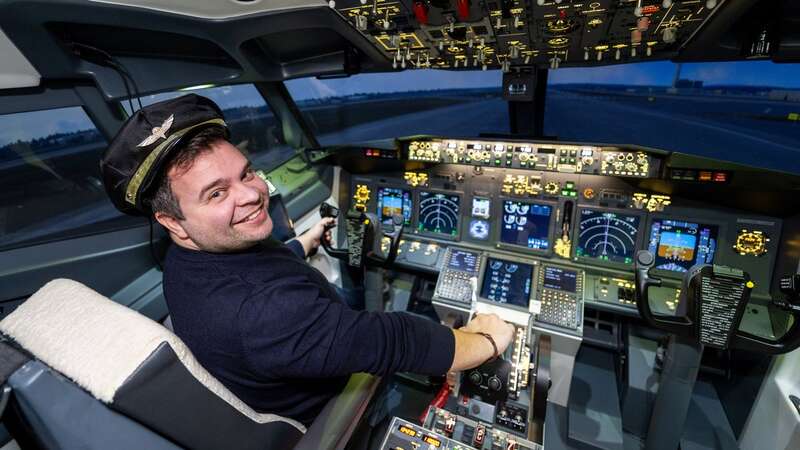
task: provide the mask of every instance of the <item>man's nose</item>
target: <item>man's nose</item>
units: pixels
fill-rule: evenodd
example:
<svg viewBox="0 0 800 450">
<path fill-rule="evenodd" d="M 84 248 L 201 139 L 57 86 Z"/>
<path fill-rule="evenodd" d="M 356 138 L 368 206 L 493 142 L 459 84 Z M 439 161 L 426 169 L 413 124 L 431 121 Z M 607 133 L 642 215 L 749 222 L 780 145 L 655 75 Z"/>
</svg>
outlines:
<svg viewBox="0 0 800 450">
<path fill-rule="evenodd" d="M 249 185 L 245 183 L 239 183 L 238 203 L 242 205 L 257 203 L 261 200 L 263 194 L 260 190 L 253 186 Z"/>
</svg>

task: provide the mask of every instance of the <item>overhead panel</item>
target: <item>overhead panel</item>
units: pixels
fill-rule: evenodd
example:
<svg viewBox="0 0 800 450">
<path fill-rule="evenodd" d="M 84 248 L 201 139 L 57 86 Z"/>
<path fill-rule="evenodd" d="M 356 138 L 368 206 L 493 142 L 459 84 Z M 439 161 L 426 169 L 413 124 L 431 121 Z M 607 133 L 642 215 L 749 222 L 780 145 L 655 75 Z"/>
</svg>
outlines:
<svg viewBox="0 0 800 450">
<path fill-rule="evenodd" d="M 600 65 L 672 58 L 714 12 L 724 7 L 723 0 L 410 0 L 339 0 L 330 4 L 391 61 L 395 69 L 426 68 L 455 69 L 510 69 L 535 66 L 555 68 L 573 65 Z"/>
</svg>

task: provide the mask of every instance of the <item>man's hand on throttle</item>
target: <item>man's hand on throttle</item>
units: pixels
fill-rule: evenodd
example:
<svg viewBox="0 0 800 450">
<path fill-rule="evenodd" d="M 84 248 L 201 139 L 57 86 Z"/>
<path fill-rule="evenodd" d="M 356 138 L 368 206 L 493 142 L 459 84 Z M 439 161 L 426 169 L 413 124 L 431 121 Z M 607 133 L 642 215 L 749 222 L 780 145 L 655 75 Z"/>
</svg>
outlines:
<svg viewBox="0 0 800 450">
<path fill-rule="evenodd" d="M 321 244 L 323 238 L 329 243 L 331 239 L 331 232 L 325 228 L 328 224 L 334 224 L 336 219 L 329 217 L 326 218 L 323 218 L 308 230 L 296 238 L 300 242 L 303 247 L 305 254 L 309 256 L 316 251 Z"/>
<path fill-rule="evenodd" d="M 480 332 L 489 334 L 494 340 L 497 347 L 498 354 L 502 354 L 510 344 L 513 338 L 515 329 L 514 326 L 504 321 L 495 314 L 476 314 L 473 319 L 468 322 L 466 326 L 463 327 L 459 330 L 476 334 Z"/>
</svg>

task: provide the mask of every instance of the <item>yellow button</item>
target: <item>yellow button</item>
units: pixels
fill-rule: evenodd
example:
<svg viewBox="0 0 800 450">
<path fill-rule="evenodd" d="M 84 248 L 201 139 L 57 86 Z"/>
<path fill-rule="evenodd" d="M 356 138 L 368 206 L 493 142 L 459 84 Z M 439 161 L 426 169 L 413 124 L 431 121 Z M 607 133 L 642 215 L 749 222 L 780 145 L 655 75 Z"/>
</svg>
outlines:
<svg viewBox="0 0 800 450">
<path fill-rule="evenodd" d="M 755 284 L 751 281 L 747 281 L 746 283 L 746 287 L 750 289 L 754 288 Z"/>
</svg>

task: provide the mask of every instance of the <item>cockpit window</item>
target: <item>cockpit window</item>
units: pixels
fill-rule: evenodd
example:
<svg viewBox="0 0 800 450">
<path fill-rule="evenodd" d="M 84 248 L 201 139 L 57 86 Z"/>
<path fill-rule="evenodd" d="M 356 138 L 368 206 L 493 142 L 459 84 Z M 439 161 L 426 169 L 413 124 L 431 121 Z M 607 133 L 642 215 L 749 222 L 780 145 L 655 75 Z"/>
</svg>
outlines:
<svg viewBox="0 0 800 450">
<path fill-rule="evenodd" d="M 140 223 L 141 219 L 123 216 L 113 207 L 104 190 L 98 166 L 99 158 L 107 143 L 82 108 L 77 106 L 56 109 L 0 115 L 0 221 L 0 250 L 105 230 L 133 222 Z"/>
<path fill-rule="evenodd" d="M 285 141 L 282 126 L 262 96 L 252 84 L 191 88 L 178 91 L 142 96 L 141 101 L 144 106 L 190 93 L 208 97 L 219 105 L 231 132 L 232 143 L 248 156 L 255 166 L 261 168 L 271 168 L 283 162 L 296 152 Z M 126 100 L 121 104 L 130 115 L 130 103 Z M 138 102 L 133 100 L 134 107 L 138 107 Z"/>
<path fill-rule="evenodd" d="M 800 64 L 777 64 L 767 61 L 742 61 L 744 62 L 675 64 L 670 62 L 658 62 L 587 68 L 560 69 L 549 73 L 545 120 L 545 134 L 562 140 L 636 144 L 747 164 L 753 166 L 800 173 L 800 159 L 796 158 L 800 143 Z"/>
<path fill-rule="evenodd" d="M 362 74 L 344 78 L 327 79 L 307 78 L 286 81 L 287 88 L 312 128 L 321 145 L 332 145 L 420 134 L 473 137 L 485 132 L 509 133 L 508 105 L 502 99 L 502 73 L 498 71 L 482 71 L 456 72 L 433 70 L 409 70 L 404 72 L 394 73 Z"/>
</svg>

